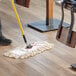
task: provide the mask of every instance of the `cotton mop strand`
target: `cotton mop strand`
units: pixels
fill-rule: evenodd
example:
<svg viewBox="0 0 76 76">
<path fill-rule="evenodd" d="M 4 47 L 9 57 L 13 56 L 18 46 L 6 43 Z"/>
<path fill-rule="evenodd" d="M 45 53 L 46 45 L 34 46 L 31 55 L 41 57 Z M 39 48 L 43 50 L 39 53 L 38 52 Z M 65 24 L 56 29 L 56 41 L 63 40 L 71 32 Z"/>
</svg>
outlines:
<svg viewBox="0 0 76 76">
<path fill-rule="evenodd" d="M 54 45 L 49 43 L 45 41 L 38 41 L 34 43 L 33 43 L 30 45 L 31 44 L 27 45 L 27 40 L 26 40 L 22 26 L 17 12 L 14 4 L 13 0 L 11 0 L 11 3 L 16 16 L 16 18 L 18 22 L 18 24 L 20 28 L 23 38 L 26 44 L 26 47 L 20 48 L 18 47 L 12 50 L 5 53 L 4 52 L 4 56 L 15 58 L 22 58 L 20 59 L 25 58 L 27 58 L 35 55 L 40 53 L 44 51 L 46 51 L 52 48 Z"/>
</svg>

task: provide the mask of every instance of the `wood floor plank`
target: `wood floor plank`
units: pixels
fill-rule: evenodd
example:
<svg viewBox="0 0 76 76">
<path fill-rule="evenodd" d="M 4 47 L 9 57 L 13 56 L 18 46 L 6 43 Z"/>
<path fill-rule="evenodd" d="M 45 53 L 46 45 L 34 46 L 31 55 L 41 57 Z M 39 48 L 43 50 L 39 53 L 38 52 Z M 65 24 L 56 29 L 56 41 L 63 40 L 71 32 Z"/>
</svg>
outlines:
<svg viewBox="0 0 76 76">
<path fill-rule="evenodd" d="M 45 11 L 46 11 L 45 7 L 46 3 L 45 4 L 46 0 L 31 0 L 30 8 L 26 8 L 18 5 L 16 5 L 17 10 L 21 20 L 26 37 L 29 43 L 37 41 L 41 41 L 42 40 L 47 41 L 51 43 L 54 43 L 54 48 L 41 54 L 35 56 L 28 59 L 24 59 L 22 60 L 18 59 L 14 59 L 6 57 L 3 56 L 3 53 L 12 49 L 19 46 L 20 47 L 25 46 L 25 44 L 22 37 L 17 21 L 14 13 L 12 8 L 10 0 L 1 0 L 0 3 L 0 15 L 2 22 L 2 30 L 4 35 L 8 38 L 9 38 L 14 42 L 9 46 L 5 46 L 7 47 L 1 46 L 0 47 L 0 76 L 58 76 L 76 76 L 76 71 L 74 71 L 70 69 L 70 65 L 73 63 L 76 63 L 76 48 L 71 48 L 61 43 L 56 40 L 56 35 L 57 31 L 52 31 L 44 33 L 41 33 L 37 31 L 27 27 L 27 23 L 29 23 L 37 21 L 45 20 L 46 15 Z M 61 17 L 61 12 L 60 7 L 55 5 L 55 3 L 53 3 L 54 5 L 54 16 L 52 17 L 59 19 L 60 21 Z M 65 17 L 68 17 L 64 19 L 66 20 L 65 21 L 69 23 L 70 21 L 70 11 L 65 9 Z M 76 18 L 76 15 L 75 16 Z"/>
</svg>

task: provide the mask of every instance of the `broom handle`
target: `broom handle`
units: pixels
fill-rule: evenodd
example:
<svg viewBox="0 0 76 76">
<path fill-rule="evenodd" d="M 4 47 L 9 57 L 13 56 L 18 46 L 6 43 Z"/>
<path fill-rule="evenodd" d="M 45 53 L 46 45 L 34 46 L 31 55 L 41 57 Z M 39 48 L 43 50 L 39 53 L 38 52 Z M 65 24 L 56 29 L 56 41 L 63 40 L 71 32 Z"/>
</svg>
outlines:
<svg viewBox="0 0 76 76">
<path fill-rule="evenodd" d="M 15 5 L 13 0 L 11 0 L 11 2 L 15 15 L 18 22 L 19 27 L 21 31 L 23 38 L 25 42 L 26 44 L 27 42 L 26 38 L 24 34 L 24 33 L 21 22 L 20 21 L 18 14 L 16 10 Z"/>
</svg>

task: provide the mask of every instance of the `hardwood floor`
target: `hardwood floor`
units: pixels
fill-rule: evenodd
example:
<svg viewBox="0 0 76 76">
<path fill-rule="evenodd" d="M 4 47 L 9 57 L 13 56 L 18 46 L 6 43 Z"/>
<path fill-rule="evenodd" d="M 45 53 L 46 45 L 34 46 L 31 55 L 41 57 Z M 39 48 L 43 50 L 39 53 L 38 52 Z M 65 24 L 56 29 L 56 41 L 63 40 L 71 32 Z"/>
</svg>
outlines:
<svg viewBox="0 0 76 76">
<path fill-rule="evenodd" d="M 18 11 L 24 28 L 25 34 L 28 40 L 28 42 L 32 42 L 40 40 L 45 40 L 51 43 L 54 43 L 55 47 L 51 50 L 35 56 L 28 59 L 22 59 L 24 60 L 16 59 L 18 60 L 9 58 L 3 56 L 3 53 L 7 51 L 12 49 L 13 48 L 20 46 L 24 46 L 26 44 L 23 41 L 20 30 L 19 29 L 14 13 L 11 5 L 10 0 L 0 0 L 0 15 L 2 22 L 2 30 L 4 35 L 8 38 L 9 38 L 14 42 L 9 46 L 5 46 L 7 47 L 0 46 L 0 76 L 76 76 L 76 72 L 70 69 L 70 65 L 73 63 L 76 63 L 76 48 L 74 48 L 74 49 L 67 46 L 61 43 L 56 40 L 56 32 L 58 31 L 52 31 L 44 33 L 41 33 L 37 31 L 30 28 L 26 27 L 26 24 L 34 21 L 45 20 L 45 0 L 31 0 L 30 8 L 25 8 L 18 5 L 16 5 Z M 60 19 L 61 16 L 59 15 L 61 14 L 60 7 L 55 5 L 54 3 L 54 18 L 56 18 Z M 67 13 L 71 13 L 69 11 L 65 10 L 66 11 L 64 15 L 68 17 L 64 20 L 67 22 L 71 21 L 70 20 L 70 14 Z"/>
</svg>

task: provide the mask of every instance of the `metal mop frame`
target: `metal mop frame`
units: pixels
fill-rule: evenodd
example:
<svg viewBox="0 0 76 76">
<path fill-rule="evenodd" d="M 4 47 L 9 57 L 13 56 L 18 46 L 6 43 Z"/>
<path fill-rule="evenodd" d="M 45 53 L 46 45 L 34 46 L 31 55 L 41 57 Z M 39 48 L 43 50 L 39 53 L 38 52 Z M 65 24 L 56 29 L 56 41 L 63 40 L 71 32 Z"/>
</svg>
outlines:
<svg viewBox="0 0 76 76">
<path fill-rule="evenodd" d="M 50 49 L 55 45 L 51 44 L 45 41 L 37 41 L 37 42 L 31 44 L 31 46 L 29 44 L 27 48 L 20 48 L 18 47 L 19 48 L 13 49 L 13 50 L 9 51 L 8 52 L 4 53 L 4 56 L 6 56 L 6 57 L 16 58 L 17 59 L 17 58 L 24 59 L 24 58 L 28 58 L 28 57 L 34 56 Z M 14 11 L 16 15 L 17 20 L 20 28 L 21 32 L 26 44 L 27 44 L 27 42 L 25 36 L 24 36 L 24 32 L 20 22 L 20 20 L 18 15 L 13 0 L 11 0 L 12 6 L 13 6 Z M 32 47 L 31 47 L 32 46 Z"/>
</svg>

